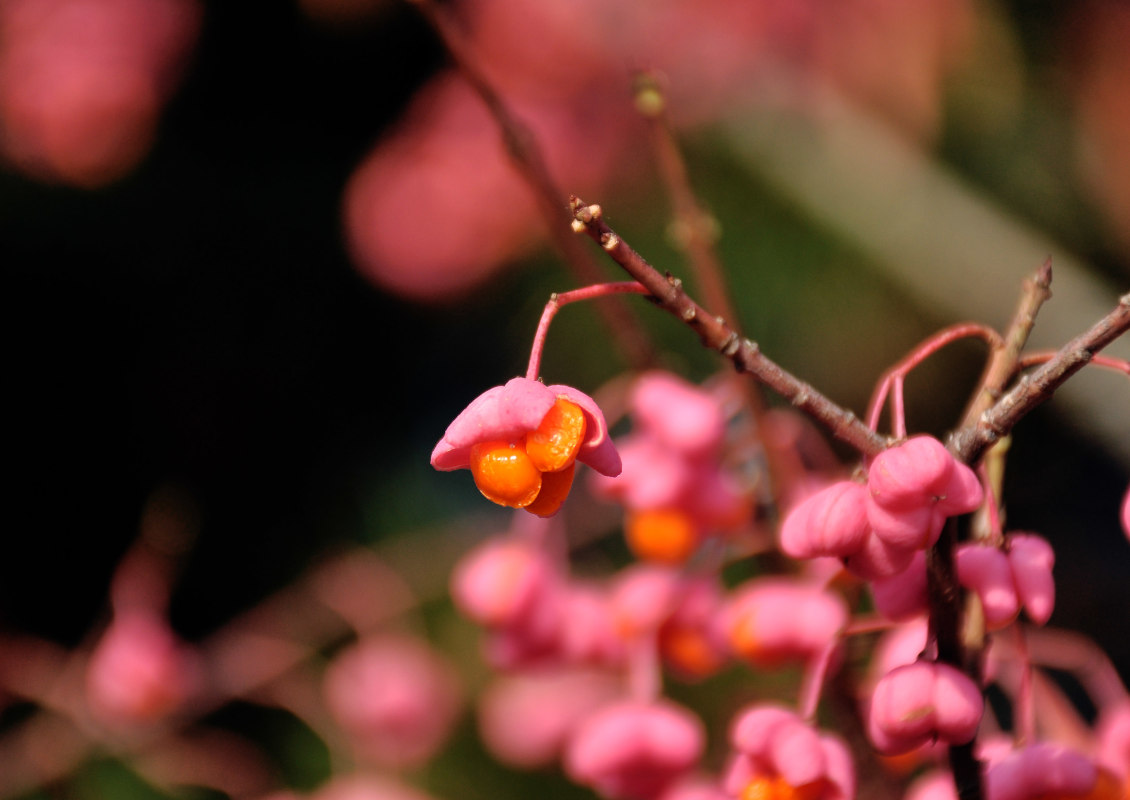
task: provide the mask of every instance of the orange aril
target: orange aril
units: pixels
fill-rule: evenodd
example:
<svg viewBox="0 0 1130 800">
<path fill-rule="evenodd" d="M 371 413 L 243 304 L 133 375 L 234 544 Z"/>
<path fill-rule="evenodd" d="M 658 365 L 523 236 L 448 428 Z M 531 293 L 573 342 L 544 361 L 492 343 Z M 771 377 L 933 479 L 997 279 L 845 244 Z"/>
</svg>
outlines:
<svg viewBox="0 0 1130 800">
<path fill-rule="evenodd" d="M 729 642 L 734 653 L 750 661 L 760 667 L 768 669 L 780 666 L 785 660 L 780 652 L 766 647 L 758 638 L 755 631 L 755 623 L 756 613 L 752 608 L 738 614 L 729 631 Z"/>
<path fill-rule="evenodd" d="M 547 472 L 542 475 L 541 489 L 535 500 L 524 508 L 528 511 L 542 517 L 547 517 L 556 513 L 567 497 L 573 481 L 576 465 L 575 461 L 559 472 Z"/>
<path fill-rule="evenodd" d="M 563 397 L 558 397 L 554 405 L 542 420 L 537 429 L 526 435 L 526 450 L 536 468 L 543 472 L 558 472 L 573 464 L 585 436 L 586 424 L 583 411 L 579 406 Z"/>
<path fill-rule="evenodd" d="M 679 509 L 656 509 L 629 513 L 625 523 L 625 534 L 629 547 L 636 556 L 642 560 L 667 564 L 680 564 L 686 561 L 697 547 L 699 537 L 697 528 L 689 515 Z"/>
<path fill-rule="evenodd" d="M 1044 793 L 1033 800 L 1121 800 L 1130 796 L 1130 785 L 1124 786 L 1121 780 L 1107 769 L 1099 767 L 1095 784 L 1088 792 L 1081 794 L 1068 794 L 1060 792 Z"/>
<path fill-rule="evenodd" d="M 662 656 L 679 671 L 694 678 L 704 678 L 715 673 L 722 665 L 722 657 L 711 644 L 704 632 L 692 628 L 667 625 L 660 630 L 659 643 Z"/>
<path fill-rule="evenodd" d="M 542 486 L 542 476 L 527 454 L 522 441 L 514 442 L 496 440 L 475 444 L 471 450 L 470 466 L 475 483 L 484 496 L 494 502 L 508 507 L 521 508 L 528 506 L 537 498 Z"/>
<path fill-rule="evenodd" d="M 829 785 L 825 779 L 820 779 L 795 788 L 779 776 L 760 776 L 751 780 L 746 786 L 740 795 L 740 800 L 817 800 Z"/>
</svg>

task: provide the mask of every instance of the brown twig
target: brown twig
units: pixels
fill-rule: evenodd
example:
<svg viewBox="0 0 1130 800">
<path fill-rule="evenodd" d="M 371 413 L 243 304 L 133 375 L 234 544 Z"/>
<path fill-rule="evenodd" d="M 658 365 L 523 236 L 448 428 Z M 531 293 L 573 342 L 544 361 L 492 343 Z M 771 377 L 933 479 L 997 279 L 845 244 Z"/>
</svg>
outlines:
<svg viewBox="0 0 1130 800">
<path fill-rule="evenodd" d="M 532 131 L 516 117 L 485 75 L 464 35 L 447 10 L 432 0 L 409 0 L 422 14 L 440 39 L 456 68 L 484 103 L 499 129 L 514 166 L 530 186 L 550 236 L 580 285 L 603 283 L 607 279 L 605 272 L 587 252 L 570 236 L 562 223 L 568 220 L 559 201 L 563 194 L 556 185 Z M 598 309 L 625 358 L 636 367 L 646 367 L 655 360 L 646 332 L 629 306 L 620 299 L 614 298 L 598 305 Z"/>
<path fill-rule="evenodd" d="M 1014 387 L 990 408 L 982 413 L 974 423 L 964 426 L 950 437 L 949 448 L 963 463 L 975 464 L 990 445 L 1009 433 L 1019 420 L 1051 397 L 1059 386 L 1090 361 L 1095 354 L 1130 329 L 1130 293 L 1121 297 L 1117 306 L 1089 329 L 1060 348 L 1052 359 L 1031 373 L 1021 377 Z"/>
<path fill-rule="evenodd" d="M 626 243 L 605 223 L 599 206 L 586 204 L 574 195 L 569 202 L 574 214 L 574 230 L 588 234 L 630 275 L 646 287 L 657 304 L 696 331 L 704 345 L 719 352 L 731 361 L 739 371 L 749 373 L 823 425 L 836 437 L 866 455 L 876 455 L 888 446 L 888 440 L 865 426 L 853 412 L 840 407 L 809 384 L 792 375 L 761 353 L 756 342 L 741 337 L 723 318 L 711 314 L 687 295 L 679 279 L 662 275 Z"/>
<path fill-rule="evenodd" d="M 1012 319 L 1005 333 L 1002 346 L 995 349 L 979 383 L 978 389 L 963 417 L 962 426 L 974 425 L 978 417 L 991 407 L 1000 397 L 1002 390 L 1015 373 L 1022 349 L 1026 343 L 1040 307 L 1051 297 L 1052 264 L 1050 256 L 1035 273 L 1025 280 L 1022 293 Z"/>
<path fill-rule="evenodd" d="M 702 206 L 692 186 L 684 159 L 666 113 L 666 98 L 656 76 L 642 72 L 636 79 L 636 108 L 647 121 L 658 168 L 673 207 L 672 237 L 677 247 L 684 251 L 706 304 L 734 326 L 739 319 L 715 245 L 718 233 L 717 221 Z M 758 435 L 763 434 L 767 426 L 765 402 L 758 383 L 738 379 L 740 396 L 754 423 Z M 782 468 L 775 452 L 769 448 L 763 448 L 770 492 L 776 505 L 782 488 L 781 482 L 787 471 Z"/>
<path fill-rule="evenodd" d="M 1029 280 L 1002 347 L 995 352 L 966 417 L 967 423 L 950 438 L 949 448 L 964 464 L 976 464 L 991 446 L 1009 433 L 1021 418 L 1051 397 L 1055 390 L 1075 372 L 1090 361 L 1093 355 L 1130 328 L 1130 295 L 1123 296 L 1115 310 L 1059 350 L 1054 357 L 1033 374 L 1022 377 L 1014 388 L 993 404 L 991 399 L 1004 385 L 1020 362 L 1020 351 L 1032 326 L 1036 312 L 1049 295 L 1050 263 L 1046 264 Z M 938 643 L 939 659 L 952 664 L 974 676 L 978 674 L 978 653 L 966 653 L 961 640 L 962 599 L 957 587 L 953 553 L 957 543 L 956 528 L 952 521 L 928 553 L 928 579 L 931 625 Z M 970 745 L 949 747 L 949 760 L 960 800 L 981 800 L 983 793 L 980 763 Z"/>
</svg>

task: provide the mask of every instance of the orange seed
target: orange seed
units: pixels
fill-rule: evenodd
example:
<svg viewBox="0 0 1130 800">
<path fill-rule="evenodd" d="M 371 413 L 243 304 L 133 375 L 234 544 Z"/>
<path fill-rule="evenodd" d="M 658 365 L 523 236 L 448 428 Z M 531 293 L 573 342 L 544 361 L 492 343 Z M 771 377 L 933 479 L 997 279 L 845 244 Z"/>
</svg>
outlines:
<svg viewBox="0 0 1130 800">
<path fill-rule="evenodd" d="M 526 436 L 526 450 L 536 468 L 543 472 L 559 472 L 573 463 L 584 439 L 586 428 L 586 424 L 583 412 L 579 406 L 563 397 L 558 397 L 554 405 L 543 419 L 538 428 Z"/>
<path fill-rule="evenodd" d="M 569 493 L 575 473 L 576 463 L 572 462 L 564 469 L 557 472 L 547 472 L 542 475 L 542 483 L 540 492 L 532 503 L 524 508 L 528 511 L 538 516 L 545 517 L 551 516 L 557 512 Z"/>
<path fill-rule="evenodd" d="M 495 503 L 512 508 L 522 508 L 528 506 L 537 498 L 542 486 L 542 476 L 527 454 L 522 441 L 514 442 L 496 440 L 475 444 L 471 451 L 470 466 L 475 483 L 484 496 Z"/>
<path fill-rule="evenodd" d="M 678 509 L 658 509 L 629 513 L 625 525 L 625 534 L 629 547 L 636 556 L 642 560 L 667 564 L 680 564 L 685 562 L 698 546 L 698 530 L 688 514 Z"/>
</svg>

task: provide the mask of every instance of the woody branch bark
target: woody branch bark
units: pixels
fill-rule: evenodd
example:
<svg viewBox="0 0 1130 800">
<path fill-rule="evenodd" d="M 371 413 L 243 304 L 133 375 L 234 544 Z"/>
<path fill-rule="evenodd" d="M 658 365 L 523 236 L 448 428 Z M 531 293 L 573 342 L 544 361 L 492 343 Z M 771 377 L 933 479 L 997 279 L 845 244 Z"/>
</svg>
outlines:
<svg viewBox="0 0 1130 800">
<path fill-rule="evenodd" d="M 973 423 L 963 427 L 951 436 L 949 448 L 963 463 L 974 464 L 979 460 L 987 448 L 1004 436 L 1026 415 L 1051 397 L 1058 388 L 1077 371 L 1090 362 L 1097 353 L 1130 329 L 1130 293 L 1121 297 L 1117 306 L 1090 328 L 1060 348 L 1053 358 L 1032 372 L 1022 376 L 1012 388 Z"/>
<path fill-rule="evenodd" d="M 739 371 L 749 373 L 823 425 L 835 436 L 866 455 L 876 455 L 888 446 L 887 439 L 868 428 L 854 413 L 839 406 L 809 384 L 792 375 L 763 354 L 756 343 L 740 336 L 725 320 L 707 311 L 686 294 L 679 279 L 661 274 L 616 234 L 604 221 L 599 205 L 589 205 L 573 195 L 569 204 L 574 216 L 573 230 L 588 234 L 630 275 L 647 289 L 657 305 L 675 316 L 697 332 L 704 345 L 719 352 L 731 361 Z"/>
</svg>

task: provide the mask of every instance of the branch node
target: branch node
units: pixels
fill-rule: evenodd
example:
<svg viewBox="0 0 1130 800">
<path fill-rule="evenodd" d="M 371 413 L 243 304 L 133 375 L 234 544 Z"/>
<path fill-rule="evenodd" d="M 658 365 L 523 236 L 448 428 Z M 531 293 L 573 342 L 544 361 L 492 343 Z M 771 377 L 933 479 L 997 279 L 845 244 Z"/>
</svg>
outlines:
<svg viewBox="0 0 1130 800">
<path fill-rule="evenodd" d="M 759 345 L 749 338 L 745 338 L 742 343 L 743 348 L 746 350 L 748 355 L 753 356 L 757 355 L 760 351 Z"/>
<path fill-rule="evenodd" d="M 798 407 L 802 407 L 809 402 L 811 396 L 808 387 L 805 386 L 800 388 L 792 398 L 791 401 L 792 405 Z"/>
<path fill-rule="evenodd" d="M 601 246 L 607 251 L 611 252 L 618 248 L 621 242 L 620 238 L 615 233 L 605 233 L 601 235 L 600 240 Z"/>
<path fill-rule="evenodd" d="M 729 359 L 741 348 L 741 340 L 737 333 L 731 331 L 729 335 L 719 348 L 719 351 Z"/>
<path fill-rule="evenodd" d="M 687 306 L 681 314 L 681 318 L 688 323 L 695 321 L 697 314 L 696 306 Z"/>
<path fill-rule="evenodd" d="M 665 277 L 667 277 L 667 281 L 676 291 L 680 291 L 682 288 L 682 280 L 669 274 Z"/>
<path fill-rule="evenodd" d="M 574 219 L 571 223 L 571 227 L 574 233 L 584 233 L 586 230 L 586 226 L 584 222 L 579 219 Z"/>
</svg>

